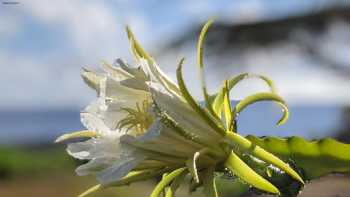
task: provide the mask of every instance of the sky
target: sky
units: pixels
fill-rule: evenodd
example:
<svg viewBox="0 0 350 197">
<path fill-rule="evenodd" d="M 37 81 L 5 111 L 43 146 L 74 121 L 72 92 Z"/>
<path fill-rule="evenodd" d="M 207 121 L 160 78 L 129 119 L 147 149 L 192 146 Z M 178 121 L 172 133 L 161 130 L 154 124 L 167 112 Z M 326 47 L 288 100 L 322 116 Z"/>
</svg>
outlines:
<svg viewBox="0 0 350 197">
<path fill-rule="evenodd" d="M 237 1 L 205 1 L 195 0 L 190 2 L 183 0 L 177 1 L 143 0 L 133 1 L 122 0 L 108 1 L 104 0 L 100 1 L 66 0 L 55 1 L 41 0 L 17 0 L 15 4 L 5 4 L 0 0 L 0 55 L 0 68 L 1 72 L 0 83 L 0 109 L 11 109 L 80 108 L 84 106 L 95 97 L 94 92 L 89 90 L 80 78 L 80 72 L 82 67 L 97 69 L 102 60 L 110 62 L 119 57 L 131 62 L 133 62 L 124 28 L 126 24 L 130 26 L 140 41 L 151 54 L 166 43 L 180 35 L 189 27 L 205 22 L 209 18 L 213 16 L 220 20 L 238 23 L 260 20 L 306 12 L 320 3 L 326 4 L 326 1 L 315 0 L 303 1 L 287 1 L 267 0 Z M 331 89 L 336 93 L 347 88 L 350 84 L 349 80 L 341 90 L 333 88 L 342 82 L 334 78 L 334 85 L 326 89 L 318 88 L 320 83 L 317 79 L 322 78 L 323 74 L 318 74 L 309 89 L 316 88 L 315 93 L 304 94 L 300 91 L 293 89 L 293 78 L 284 76 L 278 79 L 282 84 L 282 89 L 290 102 L 298 102 L 323 95 Z M 176 61 L 179 57 L 175 56 L 167 59 L 162 58 L 160 65 L 170 76 L 174 77 Z M 332 103 L 343 102 L 350 98 L 350 93 L 337 96 L 328 96 L 325 102 Z M 190 89 L 195 89 L 195 95 L 200 99 L 195 80 L 189 80 Z M 264 62 L 266 56 L 259 59 L 261 52 L 256 52 L 257 60 Z M 192 75 L 193 70 L 187 69 L 187 76 Z M 188 55 L 188 50 L 182 52 Z M 210 78 L 215 81 L 216 77 Z"/>
</svg>

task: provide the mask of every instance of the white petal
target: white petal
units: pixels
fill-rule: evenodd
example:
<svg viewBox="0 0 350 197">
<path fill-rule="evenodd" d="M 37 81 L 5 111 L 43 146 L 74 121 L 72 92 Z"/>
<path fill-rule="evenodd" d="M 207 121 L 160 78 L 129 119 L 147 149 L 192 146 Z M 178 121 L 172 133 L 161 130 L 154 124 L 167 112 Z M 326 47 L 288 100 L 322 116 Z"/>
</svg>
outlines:
<svg viewBox="0 0 350 197">
<path fill-rule="evenodd" d="M 194 144 L 188 141 L 184 138 L 176 133 L 177 132 L 163 124 L 160 120 L 156 120 L 147 131 L 144 135 L 136 137 L 127 135 L 121 137 L 121 142 L 133 145 L 140 148 L 170 155 L 182 157 L 188 156 L 192 156 L 195 151 L 201 148 L 198 144 Z"/>
<path fill-rule="evenodd" d="M 67 151 L 69 154 L 78 159 L 84 160 L 89 159 L 107 157 L 113 158 L 117 158 L 129 151 L 129 152 L 133 150 L 128 150 L 127 147 L 121 148 L 121 145 L 119 141 L 119 137 L 116 134 L 114 135 L 111 134 L 107 136 L 102 136 L 97 138 L 93 138 L 83 142 L 79 142 L 73 143 L 68 144 Z"/>
<path fill-rule="evenodd" d="M 148 61 L 145 59 L 141 59 L 140 62 L 142 68 L 146 74 L 146 75 L 150 77 L 150 81 L 152 82 L 156 82 L 160 84 L 170 93 L 174 95 L 179 95 L 181 94 L 179 89 L 175 83 L 166 75 L 163 72 L 157 65 L 154 61 Z"/>
<path fill-rule="evenodd" d="M 94 131 L 101 135 L 102 135 L 105 133 L 110 132 L 110 127 L 109 129 L 100 117 L 98 117 L 98 114 L 96 114 L 85 112 L 81 112 L 81 121 L 84 126 L 89 130 Z"/>
<path fill-rule="evenodd" d="M 137 157 L 132 157 L 125 159 L 117 161 L 110 167 L 107 168 L 97 173 L 97 178 L 99 182 L 103 185 L 106 185 L 114 182 L 119 180 L 125 176 L 142 161 L 146 158 L 143 156 L 139 156 Z"/>
<path fill-rule="evenodd" d="M 98 93 L 99 91 L 99 87 L 100 81 L 103 77 L 103 75 L 101 74 L 99 74 L 93 71 L 91 71 L 87 69 L 83 68 L 81 75 L 84 81 L 87 85 L 93 89 L 95 89 Z"/>
<path fill-rule="evenodd" d="M 85 175 L 98 172 L 116 164 L 118 162 L 126 160 L 126 159 L 135 157 L 137 155 L 135 152 L 135 148 L 129 145 L 125 144 L 120 144 L 119 139 L 116 135 L 112 135 L 108 136 L 104 136 L 97 138 L 93 138 L 89 140 L 82 142 L 72 143 L 68 144 L 67 151 L 72 157 L 82 160 L 90 160 L 89 162 L 83 165 L 79 166 L 76 170 L 78 175 Z"/>
<path fill-rule="evenodd" d="M 149 98 L 149 93 L 145 91 L 131 88 L 124 86 L 121 83 L 114 80 L 110 78 L 107 78 L 106 84 L 106 88 L 105 93 L 106 99 L 128 100 L 132 100 L 136 102 L 141 102 Z"/>
<path fill-rule="evenodd" d="M 82 160 L 87 159 L 92 159 L 93 157 L 91 153 L 90 153 L 92 150 L 94 146 L 94 140 L 93 139 L 83 142 L 72 143 L 68 144 L 67 151 L 69 154 L 75 158 Z"/>
<path fill-rule="evenodd" d="M 120 68 L 116 67 L 113 66 L 107 63 L 104 63 L 102 67 L 102 68 L 107 74 L 110 77 L 117 81 L 119 81 L 127 79 L 133 77 L 133 75 L 132 74 L 127 72 Z"/>
<path fill-rule="evenodd" d="M 140 67 L 136 68 L 131 67 L 122 60 L 121 59 L 117 59 L 115 63 L 115 64 L 119 65 L 120 68 L 124 71 L 132 75 L 134 76 L 132 77 L 143 79 L 145 81 L 147 81 L 147 77 L 145 73 Z"/>
<path fill-rule="evenodd" d="M 111 101 L 106 103 L 104 99 L 100 98 L 93 102 L 85 108 L 86 109 L 81 113 L 81 121 L 84 126 L 89 130 L 95 131 L 99 133 L 99 134 L 103 133 L 107 133 L 116 130 L 116 127 L 119 121 L 126 116 L 126 112 L 120 109 L 123 107 L 135 107 L 135 103 L 131 102 L 117 101 L 115 104 Z"/>
<path fill-rule="evenodd" d="M 126 87 L 138 90 L 148 91 L 149 89 L 147 85 L 145 80 L 144 79 L 136 78 L 132 77 L 134 78 L 131 78 L 120 81 L 121 85 L 126 86 Z"/>
<path fill-rule="evenodd" d="M 84 176 L 97 173 L 98 172 L 106 168 L 112 164 L 112 161 L 105 158 L 98 158 L 90 160 L 88 163 L 79 166 L 75 171 L 79 176 Z"/>
</svg>

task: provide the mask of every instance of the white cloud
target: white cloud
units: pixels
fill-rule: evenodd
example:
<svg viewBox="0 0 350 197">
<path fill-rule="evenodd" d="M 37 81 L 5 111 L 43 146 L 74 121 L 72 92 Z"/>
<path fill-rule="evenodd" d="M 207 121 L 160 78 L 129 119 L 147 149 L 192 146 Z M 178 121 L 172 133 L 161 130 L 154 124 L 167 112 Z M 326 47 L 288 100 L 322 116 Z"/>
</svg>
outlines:
<svg viewBox="0 0 350 197">
<path fill-rule="evenodd" d="M 128 23 L 141 39 L 145 39 L 143 32 L 146 32 L 149 25 L 146 20 L 130 9 L 128 17 L 122 14 L 122 8 L 114 9 L 102 1 L 70 1 L 66 0 L 60 1 L 45 1 L 33 0 L 21 4 L 16 11 L 24 16 L 23 20 L 26 18 L 32 20 L 44 30 L 41 34 L 49 34 L 53 33 L 52 27 L 59 28 L 63 30 L 64 35 L 60 35 L 55 38 L 63 42 L 62 46 L 67 47 L 72 53 L 67 56 L 67 52 L 57 53 L 54 54 L 50 51 L 60 51 L 56 49 L 45 48 L 40 52 L 41 56 L 26 54 L 30 51 L 22 51 L 21 53 L 5 48 L 0 49 L 0 66 L 2 70 L 2 77 L 0 80 L 0 89 L 3 93 L 0 99 L 0 108 L 19 108 L 28 107 L 32 108 L 47 107 L 82 106 L 86 105 L 88 101 L 92 100 L 93 93 L 87 89 L 80 78 L 80 70 L 82 66 L 88 66 L 96 69 L 101 60 L 111 61 L 115 58 L 120 57 L 131 59 L 129 47 L 126 34 L 123 26 Z M 8 27 L 4 29 L 11 33 L 18 29 Z M 16 41 L 17 37 L 11 34 L 10 40 Z M 11 24 L 12 20 L 8 20 L 7 23 Z M 31 39 L 30 35 L 25 39 Z M 4 21 L 0 22 L 4 25 Z"/>
<path fill-rule="evenodd" d="M 266 47 L 253 49 L 245 52 L 240 58 L 244 60 L 245 71 L 266 75 L 272 79 L 276 84 L 280 94 L 290 103 L 306 104 L 333 104 L 348 105 L 350 102 L 350 92 L 348 91 L 350 86 L 350 79 L 346 77 L 342 77 L 317 64 L 320 62 L 314 62 L 305 54 L 303 50 L 292 44 L 282 44 L 270 48 Z M 254 85 L 252 86 L 243 86 L 237 89 L 238 95 L 241 98 L 257 90 L 261 90 L 261 86 Z"/>
<path fill-rule="evenodd" d="M 3 7 L 4 8 L 0 8 L 0 18 L 1 16 L 0 24 L 0 39 L 4 39 L 3 40 L 7 39 L 12 36 L 16 35 L 21 29 L 21 23 L 19 17 L 11 12 L 10 9 L 11 8 L 7 9 Z"/>
<path fill-rule="evenodd" d="M 242 23 L 253 22 L 265 19 L 269 14 L 268 15 L 268 10 L 266 7 L 266 3 L 260 0 L 253 0 L 249 1 L 242 1 L 231 4 L 231 5 L 229 9 L 233 11 L 228 11 L 226 15 L 227 20 L 231 21 L 234 23 Z"/>
<path fill-rule="evenodd" d="M 101 1 L 100 2 L 94 1 L 72 1 L 65 0 L 61 1 L 33 1 L 27 4 L 24 8 L 30 16 L 34 16 L 36 20 L 43 22 L 46 26 L 60 26 L 66 32 L 70 39 L 67 44 L 73 44 L 83 58 L 93 56 L 97 57 L 106 56 L 110 58 L 117 53 L 123 53 L 124 50 L 120 50 L 117 46 L 121 40 L 126 37 L 123 33 L 120 18 L 118 15 L 113 14 L 113 10 L 106 4 Z"/>
<path fill-rule="evenodd" d="M 184 10 L 173 10 L 169 6 L 169 11 L 178 11 L 185 16 L 179 18 L 163 19 L 164 26 L 158 22 L 156 27 L 153 17 L 164 17 L 156 14 L 149 15 L 157 10 L 156 7 L 146 11 L 137 6 L 139 1 L 119 1 L 111 3 L 106 1 L 84 1 L 80 0 L 70 1 L 66 0 L 55 1 L 32 0 L 21 3 L 15 12 L 1 12 L 0 16 L 6 20 L 0 20 L 0 36 L 6 35 L 8 39 L 16 41 L 15 33 L 22 30 L 21 24 L 28 18 L 44 28 L 43 34 L 50 34 L 53 27 L 62 29 L 63 35 L 57 37 L 69 50 L 69 54 L 65 51 L 52 53 L 49 48 L 42 49 L 41 56 L 29 55 L 28 51 L 19 52 L 0 47 L 0 65 L 2 77 L 0 81 L 0 89 L 3 94 L 0 98 L 0 108 L 9 107 L 35 107 L 82 106 L 92 99 L 93 93 L 86 88 L 79 76 L 81 66 L 90 66 L 96 68 L 100 60 L 104 59 L 110 61 L 118 57 L 132 60 L 123 25 L 129 24 L 141 42 L 151 51 L 156 47 L 167 41 L 169 35 L 163 36 L 164 32 L 184 32 L 177 26 L 171 26 L 173 24 L 186 26 L 197 20 L 202 20 L 211 15 L 216 14 L 228 17 L 235 17 L 240 20 L 251 20 L 261 16 L 266 11 L 261 1 L 234 3 L 227 2 L 226 6 L 209 6 L 212 4 L 205 2 L 189 4 L 185 3 L 178 8 Z M 343 103 L 350 103 L 350 95 L 347 90 L 350 84 L 349 80 L 333 76 L 324 71 L 317 71 L 304 66 L 308 63 L 298 49 L 291 46 L 281 46 L 275 49 L 264 49 L 247 52 L 239 61 L 249 67 L 252 71 L 268 75 L 275 80 L 283 95 L 293 102 L 305 102 L 308 98 L 316 102 Z M 195 43 L 177 53 L 167 54 L 159 60 L 162 66 L 173 78 L 177 60 L 183 55 L 187 56 L 187 63 L 184 72 L 190 86 L 197 98 L 201 98 L 198 80 L 193 80 L 193 73 L 196 73 L 195 60 Z M 207 80 L 211 91 L 221 84 L 216 67 L 210 58 L 207 62 Z M 243 96 L 265 87 L 246 85 L 242 84 L 236 92 L 241 92 Z M 329 35 L 323 39 L 339 38 L 338 31 L 330 31 Z M 330 46 L 334 49 L 343 41 L 334 39 Z M 336 55 L 347 56 L 346 47 L 340 54 L 336 50 L 330 50 Z M 348 31 L 342 24 L 334 27 L 343 27 L 343 39 Z M 231 62 L 234 66 L 235 57 L 230 56 Z M 235 70 L 226 69 L 230 71 L 234 74 Z M 29 35 L 27 39 L 31 39 Z"/>
</svg>

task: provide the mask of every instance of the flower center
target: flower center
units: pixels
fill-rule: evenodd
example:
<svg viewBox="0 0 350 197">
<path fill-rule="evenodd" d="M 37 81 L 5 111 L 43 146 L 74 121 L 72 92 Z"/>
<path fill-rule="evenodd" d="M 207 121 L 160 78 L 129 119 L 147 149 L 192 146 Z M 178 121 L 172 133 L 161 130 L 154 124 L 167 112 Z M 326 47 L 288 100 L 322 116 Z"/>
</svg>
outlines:
<svg viewBox="0 0 350 197">
<path fill-rule="evenodd" d="M 126 132 L 128 132 L 136 136 L 138 136 L 144 134 L 147 129 L 148 129 L 153 122 L 154 121 L 154 117 L 152 115 L 149 110 L 151 105 L 151 104 L 148 100 L 144 100 L 140 105 L 140 103 L 136 103 L 136 108 L 120 108 L 127 113 L 126 117 L 118 122 L 117 127 L 117 128 L 122 129 L 122 128 L 126 129 Z"/>
</svg>

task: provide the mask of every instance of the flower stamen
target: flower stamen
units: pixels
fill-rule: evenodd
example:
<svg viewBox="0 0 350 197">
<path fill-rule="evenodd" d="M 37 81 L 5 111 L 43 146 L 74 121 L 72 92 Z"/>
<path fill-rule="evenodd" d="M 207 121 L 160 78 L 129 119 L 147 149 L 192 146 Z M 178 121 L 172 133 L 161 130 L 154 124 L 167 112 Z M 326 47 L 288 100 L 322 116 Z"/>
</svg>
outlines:
<svg viewBox="0 0 350 197">
<path fill-rule="evenodd" d="M 125 128 L 127 132 L 133 129 L 133 133 L 137 136 L 144 134 L 144 133 L 150 126 L 153 122 L 154 121 L 154 117 L 149 113 L 149 108 L 151 104 L 149 101 L 145 100 L 141 103 L 141 107 L 139 103 L 136 103 L 136 109 L 130 108 L 121 108 L 121 110 L 126 112 L 127 116 L 123 119 L 121 119 L 118 123 L 116 128 L 121 129 Z"/>
</svg>

